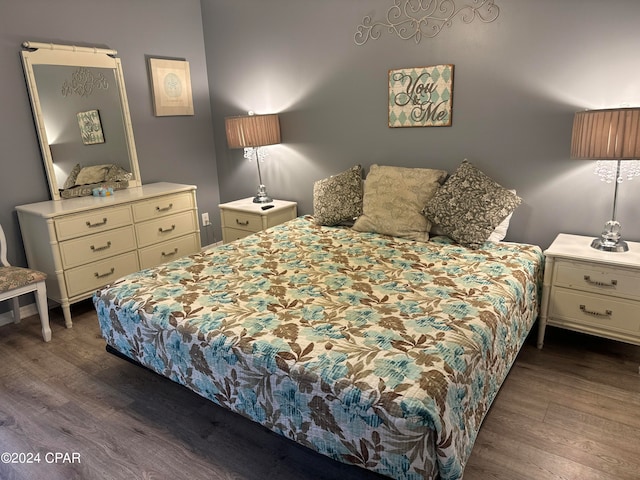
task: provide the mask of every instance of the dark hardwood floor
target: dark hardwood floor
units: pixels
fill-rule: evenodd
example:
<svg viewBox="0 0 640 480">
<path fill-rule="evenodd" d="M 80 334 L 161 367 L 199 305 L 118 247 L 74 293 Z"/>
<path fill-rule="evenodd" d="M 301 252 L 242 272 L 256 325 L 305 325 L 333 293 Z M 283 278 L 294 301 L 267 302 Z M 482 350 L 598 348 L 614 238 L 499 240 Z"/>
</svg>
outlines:
<svg viewBox="0 0 640 480">
<path fill-rule="evenodd" d="M 51 311 L 53 338 L 49 344 L 42 342 L 38 317 L 26 318 L 20 324 L 0 327 L 0 452 L 40 453 L 39 463 L 0 463 L 0 480 L 116 479 L 305 480 L 315 479 L 369 480 L 382 478 L 358 468 L 343 465 L 313 453 L 215 405 L 180 386 L 105 352 L 93 307 L 89 301 L 73 306 L 74 328 L 65 330 L 60 308 Z M 605 480 L 640 479 L 640 347 L 549 328 L 544 350 L 535 349 L 535 334 L 528 340 L 484 422 L 465 472 L 464 480 Z"/>
</svg>

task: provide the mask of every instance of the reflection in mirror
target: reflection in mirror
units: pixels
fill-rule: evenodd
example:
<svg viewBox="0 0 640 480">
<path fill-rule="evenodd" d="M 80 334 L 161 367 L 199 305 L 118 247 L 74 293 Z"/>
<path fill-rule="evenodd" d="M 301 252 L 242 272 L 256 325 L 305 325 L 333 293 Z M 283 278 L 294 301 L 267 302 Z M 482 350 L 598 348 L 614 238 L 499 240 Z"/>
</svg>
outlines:
<svg viewBox="0 0 640 480">
<path fill-rule="evenodd" d="M 34 116 L 52 199 L 90 194 L 94 184 L 107 184 L 116 188 L 133 187 L 141 184 L 126 94 L 120 61 L 114 57 L 116 51 L 94 48 L 24 42 L 22 55 Z M 77 165 L 84 169 L 79 176 Z"/>
</svg>

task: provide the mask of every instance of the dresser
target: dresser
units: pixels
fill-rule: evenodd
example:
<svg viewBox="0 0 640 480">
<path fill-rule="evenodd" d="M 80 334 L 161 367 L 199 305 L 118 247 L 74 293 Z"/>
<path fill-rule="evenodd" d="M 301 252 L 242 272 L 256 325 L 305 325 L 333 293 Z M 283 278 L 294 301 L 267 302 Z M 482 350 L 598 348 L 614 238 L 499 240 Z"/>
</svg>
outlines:
<svg viewBox="0 0 640 480">
<path fill-rule="evenodd" d="M 226 243 L 245 237 L 251 234 L 285 222 L 296 218 L 297 214 L 297 203 L 291 201 L 275 200 L 267 204 L 253 203 L 253 197 L 243 199 L 221 204 L 219 206 L 222 226 L 223 242 Z"/>
<path fill-rule="evenodd" d="M 47 297 L 61 304 L 66 326 L 72 327 L 70 305 L 92 296 L 95 290 L 127 274 L 158 265 L 182 256 L 197 252 L 201 249 L 195 186 L 167 183 L 155 183 L 118 191 L 107 197 L 82 197 L 29 204 L 16 207 L 28 263 L 30 267 L 47 273 Z"/>
<path fill-rule="evenodd" d="M 594 237 L 564 234 L 560 234 L 545 252 L 545 269 L 538 336 L 538 348 L 542 348 L 546 326 L 551 325 L 634 344 L 640 345 L 640 243 L 628 242 L 629 252 L 608 252 L 596 250 L 590 246 Z"/>
</svg>

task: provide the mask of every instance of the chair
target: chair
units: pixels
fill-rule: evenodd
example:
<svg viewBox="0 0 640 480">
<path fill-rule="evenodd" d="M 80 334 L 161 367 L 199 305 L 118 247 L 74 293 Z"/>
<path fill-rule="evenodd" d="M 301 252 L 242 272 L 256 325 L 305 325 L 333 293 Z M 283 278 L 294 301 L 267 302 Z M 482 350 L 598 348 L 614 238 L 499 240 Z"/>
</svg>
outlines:
<svg viewBox="0 0 640 480">
<path fill-rule="evenodd" d="M 35 296 L 42 327 L 42 335 L 45 342 L 51 341 L 51 332 L 49 321 L 45 280 L 47 275 L 42 272 L 26 268 L 12 266 L 8 263 L 7 258 L 6 237 L 0 224 L 0 301 L 11 299 L 14 320 L 15 324 L 20 322 L 20 314 L 18 296 L 32 292 L 36 292 Z"/>
</svg>

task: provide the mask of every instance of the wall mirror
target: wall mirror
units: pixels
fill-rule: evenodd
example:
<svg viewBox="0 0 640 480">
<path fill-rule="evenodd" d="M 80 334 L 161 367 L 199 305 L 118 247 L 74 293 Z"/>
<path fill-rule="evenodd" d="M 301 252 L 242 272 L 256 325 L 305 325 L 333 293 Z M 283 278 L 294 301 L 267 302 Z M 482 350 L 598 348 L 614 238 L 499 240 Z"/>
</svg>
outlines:
<svg viewBox="0 0 640 480">
<path fill-rule="evenodd" d="M 121 63 L 114 50 L 31 42 L 24 42 L 21 54 L 37 132 L 52 199 L 56 200 L 89 194 L 97 186 L 113 187 L 117 189 L 139 186 L 141 182 Z"/>
</svg>

